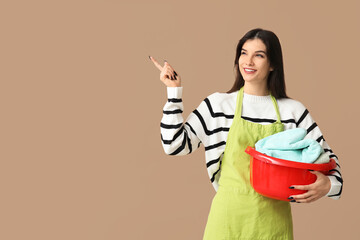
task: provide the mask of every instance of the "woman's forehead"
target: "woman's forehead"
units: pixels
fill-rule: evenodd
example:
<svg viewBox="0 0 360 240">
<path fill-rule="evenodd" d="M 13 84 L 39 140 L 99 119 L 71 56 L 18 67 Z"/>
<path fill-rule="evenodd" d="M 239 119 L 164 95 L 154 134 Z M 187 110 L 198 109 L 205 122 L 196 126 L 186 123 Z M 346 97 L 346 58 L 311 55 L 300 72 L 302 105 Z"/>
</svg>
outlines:
<svg viewBox="0 0 360 240">
<path fill-rule="evenodd" d="M 266 47 L 262 40 L 258 39 L 249 39 L 243 44 L 242 49 L 248 51 L 254 51 L 254 52 L 258 51 L 262 51 L 266 53 Z"/>
</svg>

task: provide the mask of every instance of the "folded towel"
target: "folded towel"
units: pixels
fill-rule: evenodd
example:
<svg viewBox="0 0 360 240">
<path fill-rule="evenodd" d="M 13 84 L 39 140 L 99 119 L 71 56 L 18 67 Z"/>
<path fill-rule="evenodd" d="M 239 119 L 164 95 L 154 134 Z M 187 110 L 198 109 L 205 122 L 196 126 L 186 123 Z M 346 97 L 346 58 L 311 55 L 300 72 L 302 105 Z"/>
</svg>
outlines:
<svg viewBox="0 0 360 240">
<path fill-rule="evenodd" d="M 316 159 L 317 160 L 312 163 L 317 164 L 321 164 L 328 163 L 330 160 L 330 153 L 328 152 L 324 152 Z"/>
<path fill-rule="evenodd" d="M 316 140 L 310 139 L 304 139 L 307 133 L 307 130 L 302 128 L 294 128 L 271 135 L 258 141 L 255 145 L 255 149 L 260 152 L 273 157 L 287 160 L 308 163 L 312 163 L 318 159 L 318 158 L 324 151 L 321 146 Z"/>
</svg>

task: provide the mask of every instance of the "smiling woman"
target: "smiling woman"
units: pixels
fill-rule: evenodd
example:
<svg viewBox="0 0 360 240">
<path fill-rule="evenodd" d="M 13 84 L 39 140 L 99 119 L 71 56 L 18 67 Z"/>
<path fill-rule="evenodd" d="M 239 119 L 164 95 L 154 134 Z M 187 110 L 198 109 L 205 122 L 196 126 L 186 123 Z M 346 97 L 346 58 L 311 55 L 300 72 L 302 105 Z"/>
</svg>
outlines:
<svg viewBox="0 0 360 240">
<path fill-rule="evenodd" d="M 255 88 L 258 89 L 267 90 L 267 80 L 269 73 L 274 69 L 270 66 L 270 62 L 266 54 L 266 47 L 263 42 L 259 39 L 254 39 L 246 41 L 241 50 L 241 54 L 239 60 L 239 67 L 241 74 L 243 77 L 244 81 L 248 82 L 247 87 L 250 85 L 263 85 Z M 260 93 L 260 95 L 268 95 L 268 92 Z M 255 94 L 249 88 L 248 93 Z"/>
<path fill-rule="evenodd" d="M 265 89 L 270 91 L 275 98 L 287 98 L 285 84 L 283 65 L 282 51 L 279 39 L 273 32 L 265 30 L 259 31 L 259 29 L 254 29 L 245 34 L 243 38 L 239 42 L 237 46 L 234 66 L 236 77 L 234 85 L 228 92 L 229 93 L 239 90 L 240 88 L 244 86 L 245 80 L 257 79 L 250 85 L 259 84 L 263 84 L 255 89 Z M 261 71 L 261 73 L 250 75 L 252 73 L 244 69 L 251 69 Z M 255 94 L 254 93 L 254 88 L 249 88 L 246 92 Z M 266 95 L 265 93 L 260 95 Z"/>
<path fill-rule="evenodd" d="M 320 129 L 305 106 L 301 102 L 289 98 L 286 94 L 281 46 L 278 38 L 273 32 L 258 28 L 250 31 L 241 38 L 237 46 L 234 64 L 235 74 L 235 82 L 232 88 L 226 93 L 214 93 L 205 98 L 184 122 L 182 116 L 183 108 L 181 80 L 180 76 L 168 62 L 161 66 L 154 58 L 150 58 L 160 71 L 160 79 L 167 87 L 168 100 L 163 109 L 163 115 L 160 126 L 162 143 L 165 153 L 171 155 L 187 155 L 199 148 L 202 142 L 205 148 L 205 155 L 206 165 L 210 180 L 216 192 L 212 203 L 204 233 L 204 240 L 235 239 L 268 239 L 289 240 L 293 239 L 293 226 L 290 202 L 309 203 L 326 196 L 333 199 L 339 199 L 342 191 L 342 178 L 338 159 L 326 142 Z M 257 193 L 250 184 L 250 156 L 244 152 L 248 146 L 254 147 L 256 142 L 270 135 L 292 128 L 305 128 L 307 133 L 305 137 L 313 139 L 320 143 L 325 152 L 329 152 L 331 158 L 335 159 L 337 166 L 329 171 L 328 176 L 316 171 L 312 172 L 318 178 L 314 184 L 301 186 L 293 185 L 288 187 L 308 191 L 304 194 L 289 196 L 288 202 L 265 197 Z"/>
</svg>

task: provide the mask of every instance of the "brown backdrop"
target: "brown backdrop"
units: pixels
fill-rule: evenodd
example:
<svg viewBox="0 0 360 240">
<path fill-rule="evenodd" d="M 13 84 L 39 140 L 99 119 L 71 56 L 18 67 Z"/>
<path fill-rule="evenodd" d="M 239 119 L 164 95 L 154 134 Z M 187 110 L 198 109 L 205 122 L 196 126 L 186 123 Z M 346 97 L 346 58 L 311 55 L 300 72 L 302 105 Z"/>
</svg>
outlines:
<svg viewBox="0 0 360 240">
<path fill-rule="evenodd" d="M 59 1 L 2 1 L 0 7 L 1 41 L 1 87 L 0 102 L 1 106 L 0 227 L 0 239 L 30 239 L 43 240 L 84 239 L 88 240 L 143 239 L 201 239 L 212 199 L 215 193 L 207 175 L 203 147 L 190 155 L 182 157 L 167 156 L 163 151 L 160 139 L 160 121 L 166 98 L 166 89 L 159 79 L 159 72 L 147 57 L 151 55 L 161 62 L 166 59 L 182 77 L 184 90 L 184 119 L 209 93 L 227 91 L 234 81 L 233 64 L 237 41 L 250 29 L 260 27 L 274 31 L 280 39 L 283 50 L 288 94 L 306 105 L 319 125 L 327 141 L 340 159 L 345 183 L 342 198 L 338 201 L 324 198 L 311 204 L 293 204 L 294 229 L 296 239 L 355 239 L 359 221 L 359 178 L 357 173 L 360 163 L 356 154 L 359 132 L 359 52 L 360 33 L 358 12 L 360 5 L 355 1 L 291 1 L 287 0 L 257 1 L 169 1 L 63 0 Z"/>
</svg>

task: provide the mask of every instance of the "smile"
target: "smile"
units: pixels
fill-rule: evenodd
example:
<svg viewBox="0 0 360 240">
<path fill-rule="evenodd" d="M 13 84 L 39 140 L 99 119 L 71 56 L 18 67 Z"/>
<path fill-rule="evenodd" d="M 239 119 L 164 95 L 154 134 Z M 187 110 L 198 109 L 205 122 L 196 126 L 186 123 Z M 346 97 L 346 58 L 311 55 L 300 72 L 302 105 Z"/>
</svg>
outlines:
<svg viewBox="0 0 360 240">
<path fill-rule="evenodd" d="M 257 70 L 246 68 L 244 68 L 244 71 L 247 73 L 253 73 Z"/>
</svg>

